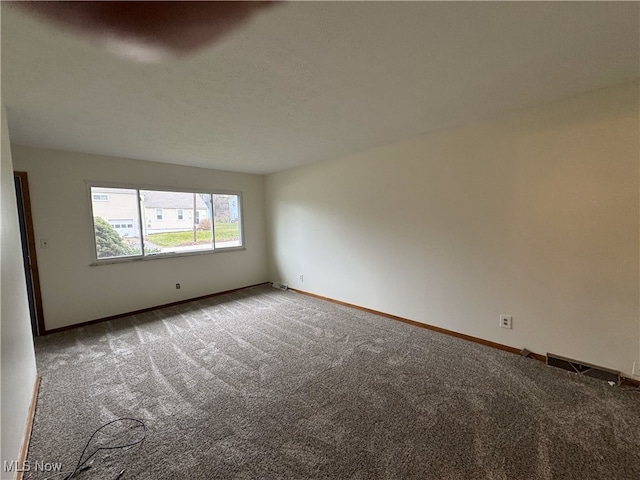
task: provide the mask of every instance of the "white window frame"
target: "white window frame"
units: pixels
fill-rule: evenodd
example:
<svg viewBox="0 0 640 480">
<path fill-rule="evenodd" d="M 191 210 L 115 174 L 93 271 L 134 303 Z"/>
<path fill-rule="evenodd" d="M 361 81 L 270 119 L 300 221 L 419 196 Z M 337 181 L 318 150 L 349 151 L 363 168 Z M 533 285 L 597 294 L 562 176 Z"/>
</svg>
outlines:
<svg viewBox="0 0 640 480">
<path fill-rule="evenodd" d="M 139 261 L 146 261 L 166 258 L 219 253 L 246 250 L 244 231 L 244 216 L 242 192 L 229 190 L 198 188 L 181 188 L 173 186 L 165 186 L 89 181 L 85 181 L 88 193 L 90 217 L 89 224 L 92 242 L 92 258 L 91 266 Z M 215 230 L 213 218 L 211 222 L 212 228 L 212 239 L 211 248 L 185 252 L 172 252 L 148 254 L 144 254 L 144 219 L 140 197 L 141 190 L 150 190 L 164 192 L 205 193 L 211 195 L 233 195 L 238 197 L 238 210 L 240 218 L 238 223 L 240 242 L 239 246 L 215 248 Z M 114 257 L 103 259 L 98 259 L 95 235 L 95 229 L 92 202 L 93 198 L 91 188 L 116 188 L 134 190 L 138 191 L 138 199 L 137 204 L 139 224 L 139 237 L 141 241 L 142 254 L 123 257 Z"/>
<path fill-rule="evenodd" d="M 155 221 L 163 221 L 164 219 L 164 209 L 162 208 L 155 208 Z"/>
<path fill-rule="evenodd" d="M 176 216 L 177 216 L 177 220 L 181 220 L 180 221 L 184 220 L 184 209 L 177 209 Z"/>
</svg>

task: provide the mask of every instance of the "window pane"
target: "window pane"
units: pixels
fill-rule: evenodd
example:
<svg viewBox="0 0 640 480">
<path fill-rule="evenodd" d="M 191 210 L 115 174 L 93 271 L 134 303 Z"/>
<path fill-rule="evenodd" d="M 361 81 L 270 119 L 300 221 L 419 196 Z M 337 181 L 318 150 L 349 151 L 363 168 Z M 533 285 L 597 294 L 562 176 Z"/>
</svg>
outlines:
<svg viewBox="0 0 640 480">
<path fill-rule="evenodd" d="M 91 187 L 92 203 L 92 212 L 94 219 L 94 232 L 97 258 L 102 259 L 138 256 L 142 254 L 141 245 L 139 234 L 140 230 L 139 226 L 137 193 L 136 189 L 107 188 L 103 187 Z"/>
<path fill-rule="evenodd" d="M 213 194 L 214 216 L 215 248 L 222 248 L 237 247 L 242 245 L 241 231 L 240 226 L 240 203 L 238 195 L 218 194 Z"/>
<path fill-rule="evenodd" d="M 212 241 L 211 223 L 205 220 L 208 218 L 207 212 L 211 210 L 211 201 L 210 194 L 206 193 L 172 192 L 167 191 L 141 190 L 140 192 L 145 244 L 145 255 L 188 252 L 202 250 L 209 250 L 213 248 Z"/>
</svg>

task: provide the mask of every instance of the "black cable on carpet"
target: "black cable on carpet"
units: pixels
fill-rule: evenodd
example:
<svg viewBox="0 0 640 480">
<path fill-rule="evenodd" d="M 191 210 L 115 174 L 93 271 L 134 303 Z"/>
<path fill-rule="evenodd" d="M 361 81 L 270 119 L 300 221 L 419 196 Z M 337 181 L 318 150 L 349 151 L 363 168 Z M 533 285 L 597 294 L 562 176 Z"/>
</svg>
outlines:
<svg viewBox="0 0 640 480">
<path fill-rule="evenodd" d="M 143 421 L 135 418 L 127 417 L 122 417 L 106 423 L 101 426 L 94 431 L 87 441 L 74 470 L 65 472 L 58 472 L 44 479 L 48 480 L 58 475 L 68 474 L 62 480 L 70 480 L 78 473 L 89 469 L 93 466 L 86 463 L 97 453 L 102 450 L 111 450 L 122 449 L 135 446 L 141 444 L 146 437 L 146 427 Z M 125 471 L 123 468 L 113 480 L 119 480 L 123 475 Z M 91 445 L 93 452 L 85 458 L 85 454 L 90 450 Z M 127 427 L 127 423 L 132 424 Z"/>
</svg>

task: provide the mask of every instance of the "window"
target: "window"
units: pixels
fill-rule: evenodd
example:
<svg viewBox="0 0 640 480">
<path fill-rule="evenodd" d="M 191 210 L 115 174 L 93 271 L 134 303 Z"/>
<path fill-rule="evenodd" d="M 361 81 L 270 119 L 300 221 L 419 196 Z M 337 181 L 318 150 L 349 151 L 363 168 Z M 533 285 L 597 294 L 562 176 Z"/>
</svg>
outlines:
<svg viewBox="0 0 640 480">
<path fill-rule="evenodd" d="M 91 186 L 92 210 L 96 256 L 97 262 L 136 258 L 140 259 L 173 255 L 183 255 L 243 247 L 241 223 L 241 195 L 237 194 L 185 191 L 170 191 L 147 189 Z M 111 201 L 104 203 L 103 195 L 107 195 Z M 101 193 L 108 190 L 109 195 Z"/>
<path fill-rule="evenodd" d="M 212 194 L 214 227 L 215 235 L 215 248 L 229 248 L 242 246 L 240 219 L 240 215 L 239 196 L 226 194 Z"/>
<path fill-rule="evenodd" d="M 110 189 L 111 201 L 105 204 L 101 194 L 94 194 L 92 189 L 92 207 L 96 258 L 99 260 L 103 259 L 124 258 L 140 256 L 142 252 L 139 231 L 133 228 L 134 223 L 139 225 L 138 192 L 134 189 Z M 118 215 L 127 214 L 124 220 Z M 123 224 L 132 226 L 123 228 Z"/>
</svg>

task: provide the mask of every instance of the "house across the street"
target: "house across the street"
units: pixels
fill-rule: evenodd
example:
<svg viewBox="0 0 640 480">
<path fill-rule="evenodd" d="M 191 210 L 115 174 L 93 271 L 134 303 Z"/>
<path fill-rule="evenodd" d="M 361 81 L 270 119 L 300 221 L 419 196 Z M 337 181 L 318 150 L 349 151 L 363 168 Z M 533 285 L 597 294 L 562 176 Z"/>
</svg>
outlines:
<svg viewBox="0 0 640 480">
<path fill-rule="evenodd" d="M 193 228 L 194 223 L 198 226 L 202 220 L 211 217 L 209 213 L 210 209 L 205 203 L 201 195 L 187 192 L 173 192 L 151 191 L 141 191 L 141 208 L 143 216 L 145 232 L 150 233 L 168 231 L 187 230 Z M 207 200 L 210 195 L 206 194 Z"/>
<path fill-rule="evenodd" d="M 144 234 L 174 231 L 189 230 L 193 228 L 194 223 L 199 226 L 201 221 L 211 217 L 211 208 L 206 204 L 201 195 L 187 192 L 168 192 L 148 190 L 140 190 L 140 207 L 137 206 L 136 191 L 119 188 L 92 187 L 93 212 L 95 216 L 103 218 L 123 237 L 138 237 L 137 227 L 139 211 L 142 215 Z M 219 217 L 229 217 L 230 206 L 228 202 L 215 202 Z M 237 201 L 235 201 L 235 215 L 237 219 Z M 204 198 L 209 202 L 208 193 Z"/>
</svg>

